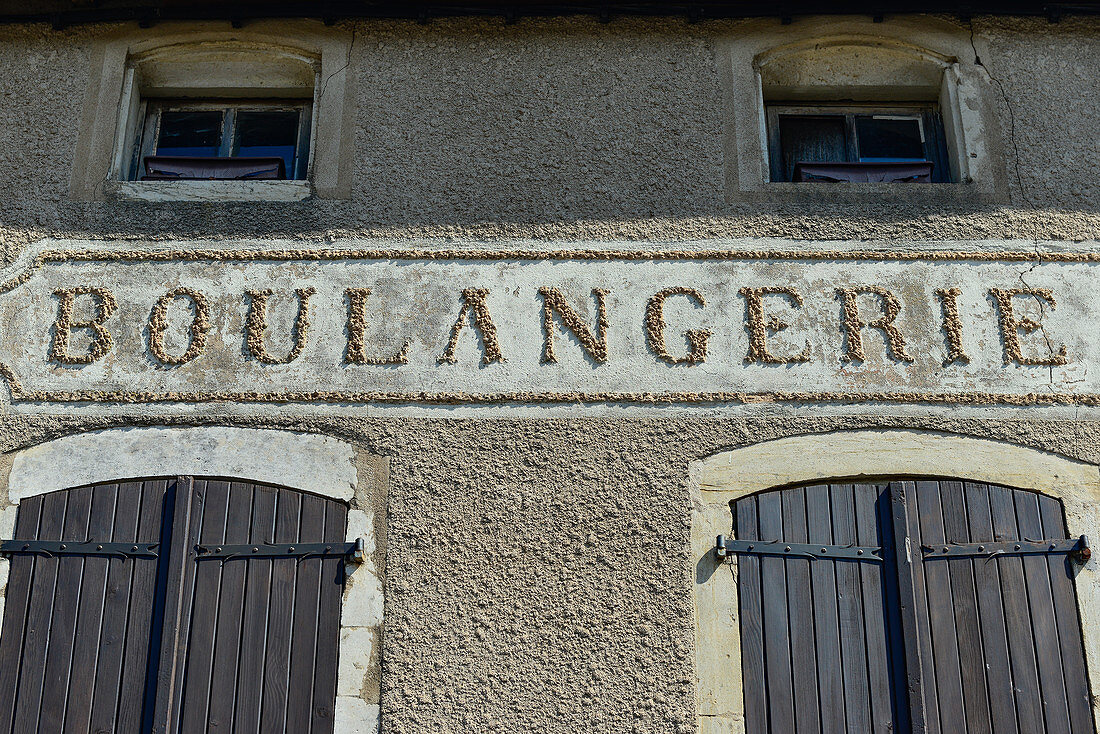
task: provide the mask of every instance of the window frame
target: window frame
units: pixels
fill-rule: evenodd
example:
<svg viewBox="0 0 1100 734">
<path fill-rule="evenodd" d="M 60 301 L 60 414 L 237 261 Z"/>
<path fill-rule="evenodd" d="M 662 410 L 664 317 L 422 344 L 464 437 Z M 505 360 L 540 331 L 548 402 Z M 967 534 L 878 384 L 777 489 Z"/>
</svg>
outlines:
<svg viewBox="0 0 1100 734">
<path fill-rule="evenodd" d="M 311 100 L 280 98 L 276 99 L 258 98 L 212 98 L 200 99 L 178 98 L 142 98 L 133 134 L 134 147 L 127 170 L 126 180 L 135 181 L 140 180 L 144 159 L 155 154 L 163 112 L 206 111 L 221 111 L 223 115 L 218 158 L 231 156 L 237 134 L 236 117 L 239 112 L 256 112 L 297 111 L 299 115 L 298 128 L 293 165 L 286 170 L 286 180 L 307 180 L 312 151 L 311 137 L 313 105 Z"/>
<path fill-rule="evenodd" d="M 864 103 L 844 102 L 798 103 L 778 101 L 773 102 L 765 101 L 767 160 L 771 182 L 794 183 L 783 167 L 783 152 L 779 126 L 780 116 L 803 117 L 816 117 L 835 116 L 844 118 L 846 158 L 850 162 L 859 162 L 856 117 L 877 115 L 913 118 L 917 119 L 922 131 L 925 160 L 933 162 L 932 183 L 954 183 L 949 163 L 947 144 L 941 110 L 937 103 L 924 102 Z"/>
</svg>

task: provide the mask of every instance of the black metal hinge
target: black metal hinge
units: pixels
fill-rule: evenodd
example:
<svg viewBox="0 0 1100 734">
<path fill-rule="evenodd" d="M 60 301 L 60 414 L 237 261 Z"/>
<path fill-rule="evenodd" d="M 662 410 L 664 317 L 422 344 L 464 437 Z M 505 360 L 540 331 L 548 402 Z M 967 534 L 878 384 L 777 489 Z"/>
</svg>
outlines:
<svg viewBox="0 0 1100 734">
<path fill-rule="evenodd" d="M 0 540 L 0 555 L 35 554 L 49 556 L 98 555 L 144 558 L 158 558 L 158 543 L 121 543 L 88 541 L 83 542 L 30 540 Z"/>
<path fill-rule="evenodd" d="M 243 558 L 286 558 L 303 559 L 307 557 L 337 557 L 342 556 L 347 563 L 357 564 L 362 563 L 365 557 L 365 541 L 360 538 L 351 543 L 296 543 L 274 544 L 266 543 L 244 544 L 205 544 L 195 546 L 196 560 Z"/>
<path fill-rule="evenodd" d="M 733 554 L 766 555 L 804 557 L 814 559 L 829 559 L 833 558 L 877 562 L 883 562 L 882 547 L 851 545 L 830 545 L 758 540 L 743 540 L 727 538 L 723 535 L 718 535 L 716 541 L 715 554 L 722 560 Z"/>
<path fill-rule="evenodd" d="M 1063 539 L 1034 541 L 1025 539 L 1016 541 L 972 543 L 968 544 L 950 543 L 939 545 L 921 545 L 923 557 L 927 560 L 938 558 L 983 557 L 987 558 L 1005 555 L 1068 554 L 1075 563 L 1084 564 L 1092 557 L 1088 537 L 1083 535 L 1075 539 Z"/>
</svg>

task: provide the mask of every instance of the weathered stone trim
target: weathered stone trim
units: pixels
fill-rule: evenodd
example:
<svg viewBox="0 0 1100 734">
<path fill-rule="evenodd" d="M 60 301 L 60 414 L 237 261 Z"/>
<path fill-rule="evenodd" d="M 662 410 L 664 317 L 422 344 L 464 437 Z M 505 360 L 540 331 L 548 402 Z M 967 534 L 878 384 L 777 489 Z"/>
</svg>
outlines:
<svg viewBox="0 0 1100 734">
<path fill-rule="evenodd" d="M 0 468 L 9 467 L 6 496 L 0 489 L 0 537 L 12 537 L 19 502 L 24 498 L 81 485 L 128 478 L 188 474 L 237 478 L 285 486 L 350 502 L 346 539 L 365 538 L 367 560 L 348 576 L 342 602 L 334 734 L 375 733 L 379 726 L 380 633 L 383 615 L 383 594 L 378 547 L 380 503 L 370 498 L 384 495 L 388 477 L 375 466 L 364 472 L 360 467 L 369 460 L 346 442 L 326 436 L 277 430 L 228 427 L 134 427 L 108 429 L 68 436 L 15 452 L 10 462 L 0 460 Z M 0 558 L 0 626 L 9 563 Z"/>
<path fill-rule="evenodd" d="M 179 392 L 111 391 L 86 390 L 70 391 L 25 390 L 9 367 L 0 363 L 0 373 L 8 382 L 13 402 L 56 403 L 109 402 L 123 404 L 215 403 L 220 402 L 286 404 L 322 403 L 329 404 L 456 405 L 528 404 L 535 405 L 577 404 L 694 405 L 792 403 L 824 403 L 855 404 L 872 402 L 918 405 L 979 406 L 1100 406 L 1100 393 L 989 393 L 983 392 L 929 393 L 891 391 L 841 392 L 832 391 L 716 392 L 596 392 L 581 391 L 561 392 L 512 391 L 481 393 L 455 391 L 441 392 L 329 391 L 250 392 L 246 391 Z"/>
<path fill-rule="evenodd" d="M 745 730 L 741 662 L 736 559 L 718 564 L 712 551 L 716 534 L 733 535 L 731 502 L 742 496 L 777 487 L 829 479 L 864 480 L 890 476 L 941 476 L 993 483 L 1041 492 L 1062 501 L 1070 536 L 1093 534 L 1100 525 L 1100 467 L 1044 451 L 1003 442 L 928 431 L 871 429 L 796 436 L 754 444 L 696 461 L 690 466 L 690 489 L 692 496 L 692 565 L 695 581 L 697 691 L 701 734 L 743 734 Z M 1088 671 L 1093 682 L 1100 680 L 1100 577 L 1098 561 L 1092 559 L 1075 577 Z M 1093 702 L 1094 717 L 1100 722 L 1100 701 Z"/>
<path fill-rule="evenodd" d="M 582 248 L 548 250 L 526 249 L 500 249 L 486 250 L 399 248 L 389 249 L 354 248 L 321 248 L 230 249 L 172 249 L 158 250 L 124 249 L 45 250 L 33 258 L 25 272 L 0 285 L 0 292 L 10 290 L 29 279 L 44 264 L 74 262 L 234 262 L 341 261 L 364 260 L 493 261 L 553 261 L 570 260 L 593 261 L 751 261 L 755 260 L 873 262 L 968 262 L 1083 263 L 1100 262 L 1100 252 L 1053 252 L 1030 250 L 998 251 L 901 250 L 897 251 L 859 250 L 834 251 L 830 250 L 769 249 L 761 250 L 668 249 L 640 250 Z"/>
</svg>

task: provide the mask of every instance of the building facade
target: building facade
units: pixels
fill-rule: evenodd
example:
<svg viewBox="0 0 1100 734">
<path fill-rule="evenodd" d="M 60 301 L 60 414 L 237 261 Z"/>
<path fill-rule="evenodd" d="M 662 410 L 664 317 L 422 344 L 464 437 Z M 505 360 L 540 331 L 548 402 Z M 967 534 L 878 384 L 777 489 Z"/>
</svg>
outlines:
<svg viewBox="0 0 1100 734">
<path fill-rule="evenodd" d="M 1100 531 L 1100 349 L 1096 337 L 1100 218 L 1100 32 L 1095 5 L 971 8 L 968 14 L 802 14 L 739 4 L 545 9 L 528 18 L 523 4 L 432 8 L 316 11 L 126 2 L 5 7 L 0 32 L 0 232 L 4 261 L 0 287 L 0 589 L 0 732 L 771 732 L 1095 732 L 1100 654 L 1100 581 L 1087 539 Z"/>
</svg>

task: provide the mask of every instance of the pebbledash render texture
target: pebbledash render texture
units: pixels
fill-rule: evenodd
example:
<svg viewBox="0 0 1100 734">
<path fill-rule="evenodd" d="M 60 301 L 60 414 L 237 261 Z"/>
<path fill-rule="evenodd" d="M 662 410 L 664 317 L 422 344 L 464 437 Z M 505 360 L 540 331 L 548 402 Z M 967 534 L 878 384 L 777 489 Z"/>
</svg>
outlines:
<svg viewBox="0 0 1100 734">
<path fill-rule="evenodd" d="M 0 731 L 487 732 L 1093 732 L 1100 714 L 1100 576 L 1081 536 L 1100 535 L 1100 275 L 1100 24 L 1089 4 L 1036 18 L 1019 14 L 745 17 L 634 12 L 533 17 L 502 7 L 469 16 L 267 18 L 226 8 L 201 21 L 167 3 L 164 18 L 64 7 L 0 24 L 0 452 Z M 909 134 L 941 144 L 942 182 L 781 181 L 782 114 L 881 125 L 886 146 Z M 174 128 L 214 109 L 224 153 L 241 154 L 245 115 L 294 112 L 304 179 L 141 180 Z M 718 537 L 774 545 L 768 549 L 715 551 Z M 845 137 L 857 165 L 912 155 L 867 154 Z M 830 128 L 788 158 L 821 156 Z M 198 151 L 199 125 L 173 150 Z M 871 561 L 823 557 L 864 547 Z"/>
</svg>

